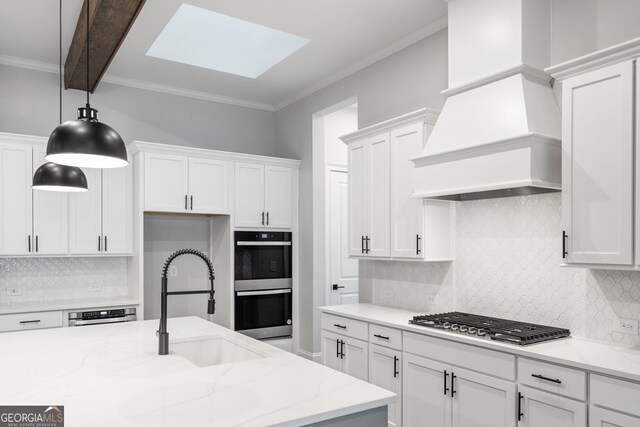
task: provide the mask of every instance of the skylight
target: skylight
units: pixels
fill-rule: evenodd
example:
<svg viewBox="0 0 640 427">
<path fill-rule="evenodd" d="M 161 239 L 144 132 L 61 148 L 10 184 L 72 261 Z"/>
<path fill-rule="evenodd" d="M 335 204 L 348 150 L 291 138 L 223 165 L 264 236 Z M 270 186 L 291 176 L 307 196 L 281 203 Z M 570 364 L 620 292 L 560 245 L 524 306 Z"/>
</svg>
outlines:
<svg viewBox="0 0 640 427">
<path fill-rule="evenodd" d="M 159 35 L 145 55 L 251 78 L 256 78 L 307 44 L 311 40 L 278 30 L 183 3 Z"/>
</svg>

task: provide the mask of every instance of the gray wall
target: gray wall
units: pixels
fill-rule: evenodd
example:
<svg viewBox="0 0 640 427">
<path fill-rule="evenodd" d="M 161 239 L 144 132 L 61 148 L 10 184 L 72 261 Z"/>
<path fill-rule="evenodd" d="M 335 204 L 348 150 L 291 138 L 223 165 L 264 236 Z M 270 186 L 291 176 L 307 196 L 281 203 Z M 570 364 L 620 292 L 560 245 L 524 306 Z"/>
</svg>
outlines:
<svg viewBox="0 0 640 427">
<path fill-rule="evenodd" d="M 118 131 L 125 141 L 140 140 L 263 155 L 275 155 L 275 113 L 198 100 L 102 83 L 91 99 L 92 106 L 98 109 L 100 120 L 108 124 Z M 0 65 L 0 131 L 41 136 L 48 136 L 58 123 L 58 76 L 54 74 Z M 63 121 L 75 119 L 77 107 L 84 105 L 84 93 L 74 90 L 64 91 Z"/>
<path fill-rule="evenodd" d="M 440 110 L 445 100 L 439 92 L 447 86 L 447 31 L 441 31 L 436 34 L 400 51 L 277 112 L 277 155 L 301 159 L 300 176 L 299 226 L 300 230 L 300 313 L 313 313 L 316 307 L 324 303 L 324 289 L 316 289 L 314 301 L 313 278 L 314 270 L 325 266 L 313 266 L 312 239 L 313 210 L 312 197 L 312 114 L 357 95 L 358 105 L 359 126 L 364 127 L 389 118 L 424 107 Z M 305 316 L 300 319 L 300 346 L 304 351 L 317 353 L 320 347 L 319 328 L 314 326 L 313 316 Z"/>
</svg>

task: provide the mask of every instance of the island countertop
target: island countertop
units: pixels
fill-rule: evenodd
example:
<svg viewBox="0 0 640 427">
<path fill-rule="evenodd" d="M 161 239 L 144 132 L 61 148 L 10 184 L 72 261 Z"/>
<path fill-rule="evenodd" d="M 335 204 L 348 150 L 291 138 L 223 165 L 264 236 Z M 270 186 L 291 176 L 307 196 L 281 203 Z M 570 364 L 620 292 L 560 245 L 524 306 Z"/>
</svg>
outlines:
<svg viewBox="0 0 640 427">
<path fill-rule="evenodd" d="M 265 357 L 204 367 L 198 367 L 172 351 L 168 356 L 157 355 L 156 320 L 107 325 L 0 333 L 0 405 L 65 405 L 65 426 L 229 426 L 305 425 L 384 406 L 395 401 L 395 394 L 196 317 L 169 318 L 168 327 L 171 342 L 226 337 Z"/>
</svg>

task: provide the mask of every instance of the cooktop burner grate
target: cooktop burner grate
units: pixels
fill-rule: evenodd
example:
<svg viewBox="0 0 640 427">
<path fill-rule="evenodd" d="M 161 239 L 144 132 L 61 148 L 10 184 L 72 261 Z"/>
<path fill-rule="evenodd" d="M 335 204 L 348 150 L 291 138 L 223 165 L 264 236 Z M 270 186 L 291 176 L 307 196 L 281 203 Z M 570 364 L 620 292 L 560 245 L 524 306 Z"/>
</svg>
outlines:
<svg viewBox="0 0 640 427">
<path fill-rule="evenodd" d="M 429 327 L 482 337 L 487 336 L 494 340 L 520 345 L 526 345 L 570 336 L 570 331 L 566 329 L 529 323 L 459 312 L 444 313 L 416 316 L 408 323 Z"/>
</svg>

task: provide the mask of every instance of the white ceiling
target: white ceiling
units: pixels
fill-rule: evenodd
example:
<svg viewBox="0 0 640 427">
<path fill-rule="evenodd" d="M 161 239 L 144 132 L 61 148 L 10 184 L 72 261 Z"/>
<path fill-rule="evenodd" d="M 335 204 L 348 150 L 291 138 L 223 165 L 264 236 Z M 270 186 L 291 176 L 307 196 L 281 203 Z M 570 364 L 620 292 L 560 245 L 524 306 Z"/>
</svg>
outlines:
<svg viewBox="0 0 640 427">
<path fill-rule="evenodd" d="M 256 79 L 252 79 L 146 56 L 147 50 L 183 1 L 179 0 L 148 0 L 109 68 L 104 81 L 268 110 L 278 109 L 427 35 L 446 26 L 446 0 L 187 0 L 189 4 L 308 38 L 310 43 Z M 56 67 L 46 66 L 58 62 L 58 2 L 53 0 L 0 0 L 0 62 L 54 71 Z M 68 49 L 83 0 L 64 0 L 64 55 Z"/>
</svg>

